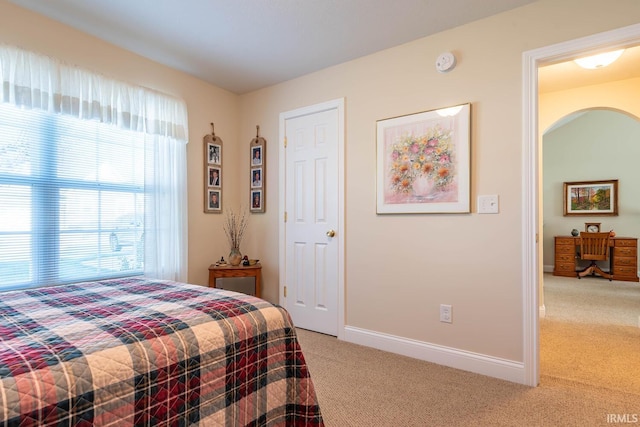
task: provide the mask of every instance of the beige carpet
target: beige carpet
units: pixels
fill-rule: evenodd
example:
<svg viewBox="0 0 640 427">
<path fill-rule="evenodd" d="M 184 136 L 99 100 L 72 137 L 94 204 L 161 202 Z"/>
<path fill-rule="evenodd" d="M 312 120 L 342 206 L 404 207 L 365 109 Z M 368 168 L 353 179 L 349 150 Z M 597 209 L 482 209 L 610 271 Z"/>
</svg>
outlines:
<svg viewBox="0 0 640 427">
<path fill-rule="evenodd" d="M 611 414 L 618 416 L 640 414 L 640 327 L 608 325 L 601 320 L 589 325 L 587 315 L 568 320 L 557 320 L 556 313 L 586 312 L 580 304 L 561 308 L 556 294 L 563 295 L 564 289 L 546 294 L 547 312 L 553 314 L 541 321 L 541 385 L 533 388 L 340 341 L 333 337 L 298 329 L 299 339 L 313 379 L 326 425 L 330 427 L 371 426 L 381 427 L 418 426 L 591 426 L 630 425 L 611 423 Z M 590 302 L 592 315 L 603 307 Z M 601 301 L 615 299 L 597 296 Z M 581 286 L 590 287 L 583 278 Z"/>
<path fill-rule="evenodd" d="M 312 376 L 325 422 L 328 427 L 373 426 L 379 427 L 424 426 L 593 426 L 616 425 L 607 423 L 607 414 L 640 414 L 640 395 L 574 380 L 567 375 L 560 377 L 543 374 L 540 387 L 533 388 L 344 342 L 328 336 L 298 329 L 299 339 Z M 637 369 L 627 371 L 630 376 L 637 375 Z M 545 333 L 548 337 L 553 331 Z"/>
<path fill-rule="evenodd" d="M 599 387 L 640 395 L 640 328 L 627 326 L 605 325 L 594 325 L 556 321 L 546 319 L 541 321 L 540 362 L 541 360 L 542 385 L 550 378 L 567 381 L 588 386 Z M 640 397 L 637 411 L 640 415 Z"/>
<path fill-rule="evenodd" d="M 562 277 L 544 274 L 544 296 L 546 315 L 540 322 L 541 351 L 540 355 L 542 380 L 550 377 L 598 387 L 640 394 L 640 282 L 609 281 L 598 277 L 586 277 L 582 279 Z"/>
<path fill-rule="evenodd" d="M 544 300 L 547 319 L 593 324 L 607 324 L 631 326 L 636 327 L 640 326 L 640 283 L 636 282 L 610 281 L 597 277 L 587 277 L 580 279 L 556 276 L 546 273 L 544 277 Z"/>
</svg>

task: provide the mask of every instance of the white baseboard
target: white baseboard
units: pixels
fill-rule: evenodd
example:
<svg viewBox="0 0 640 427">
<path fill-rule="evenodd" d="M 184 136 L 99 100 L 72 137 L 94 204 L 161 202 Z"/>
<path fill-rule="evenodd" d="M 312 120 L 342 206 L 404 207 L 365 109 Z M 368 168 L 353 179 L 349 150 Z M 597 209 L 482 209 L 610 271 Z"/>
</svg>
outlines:
<svg viewBox="0 0 640 427">
<path fill-rule="evenodd" d="M 366 346 L 454 368 L 472 372 L 526 385 L 524 367 L 524 363 L 504 359 L 429 343 L 348 326 L 344 330 L 343 339 L 348 342 Z"/>
</svg>

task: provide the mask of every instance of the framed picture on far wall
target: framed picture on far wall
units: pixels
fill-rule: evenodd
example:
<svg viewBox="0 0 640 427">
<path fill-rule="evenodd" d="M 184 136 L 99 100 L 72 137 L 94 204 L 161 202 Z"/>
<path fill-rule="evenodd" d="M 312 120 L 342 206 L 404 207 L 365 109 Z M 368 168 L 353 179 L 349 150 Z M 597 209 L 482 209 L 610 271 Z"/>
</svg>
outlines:
<svg viewBox="0 0 640 427">
<path fill-rule="evenodd" d="M 264 213 L 266 209 L 266 153 L 266 140 L 259 136 L 259 126 L 256 126 L 257 133 L 250 143 L 250 184 L 249 188 L 250 198 L 250 212 L 255 213 Z"/>
<path fill-rule="evenodd" d="M 251 165 L 254 166 L 260 166 L 263 164 L 262 162 L 263 154 L 262 156 L 262 151 L 263 147 L 261 146 L 256 146 L 251 148 Z"/>
<path fill-rule="evenodd" d="M 215 165 L 220 165 L 222 156 L 222 145 L 213 143 L 207 143 L 207 149 L 208 163 Z"/>
<path fill-rule="evenodd" d="M 262 168 L 253 168 L 255 169 L 251 169 L 251 187 L 254 188 L 261 188 L 262 186 Z"/>
<path fill-rule="evenodd" d="M 217 214 L 222 212 L 222 194 L 223 174 L 222 149 L 223 141 L 213 133 L 204 136 L 203 141 L 204 153 L 203 151 L 204 167 L 204 212 Z M 213 130 L 213 123 L 211 123 L 212 127 Z"/>
<path fill-rule="evenodd" d="M 208 210 L 211 211 L 221 211 L 221 191 L 219 190 L 208 190 Z"/>
<path fill-rule="evenodd" d="M 220 187 L 221 185 L 221 179 L 220 168 L 216 167 L 211 167 L 211 165 L 208 169 L 208 178 L 209 182 L 208 183 L 210 187 Z"/>
<path fill-rule="evenodd" d="M 262 194 L 262 190 L 252 190 L 251 193 L 251 211 L 261 211 L 262 209 L 263 203 Z"/>
<path fill-rule="evenodd" d="M 600 180 L 598 181 L 587 181 L 565 182 L 563 185 L 563 196 L 564 216 L 618 216 L 618 180 Z"/>
</svg>

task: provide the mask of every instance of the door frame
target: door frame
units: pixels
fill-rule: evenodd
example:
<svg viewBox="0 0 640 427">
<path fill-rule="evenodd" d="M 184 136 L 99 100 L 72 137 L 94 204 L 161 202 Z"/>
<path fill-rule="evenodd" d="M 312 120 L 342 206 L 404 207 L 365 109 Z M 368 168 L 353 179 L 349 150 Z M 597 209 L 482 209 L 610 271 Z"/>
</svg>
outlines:
<svg viewBox="0 0 640 427">
<path fill-rule="evenodd" d="M 345 297 L 345 171 L 345 121 L 344 98 L 338 98 L 332 100 L 280 113 L 279 134 L 279 239 L 279 302 L 286 310 L 287 302 L 284 293 L 287 262 L 286 245 L 286 228 L 284 224 L 286 203 L 286 158 L 285 141 L 286 121 L 296 117 L 323 112 L 329 110 L 336 109 L 338 113 L 338 138 L 337 142 L 338 190 L 337 198 L 338 208 L 338 223 L 336 227 L 337 233 L 334 241 L 338 246 L 338 262 L 337 269 L 338 285 L 337 294 L 338 298 L 337 305 L 337 339 L 344 339 L 344 329 L 345 309 L 344 305 Z"/>
<path fill-rule="evenodd" d="M 523 151 L 522 155 L 523 221 L 522 235 L 523 243 L 522 259 L 523 267 L 523 345 L 524 384 L 537 387 L 540 378 L 539 315 L 539 293 L 542 288 L 542 237 L 542 201 L 541 186 L 542 178 L 541 143 L 538 131 L 538 67 L 556 62 L 571 60 L 578 57 L 601 51 L 627 47 L 640 44 L 640 23 L 625 27 L 529 51 L 523 53 Z"/>
</svg>

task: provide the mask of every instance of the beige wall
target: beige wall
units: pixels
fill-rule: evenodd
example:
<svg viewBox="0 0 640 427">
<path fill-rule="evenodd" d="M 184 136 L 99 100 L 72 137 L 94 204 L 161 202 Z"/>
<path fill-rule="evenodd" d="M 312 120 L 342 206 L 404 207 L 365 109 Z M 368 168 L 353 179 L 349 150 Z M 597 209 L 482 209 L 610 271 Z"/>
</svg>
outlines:
<svg viewBox="0 0 640 427">
<path fill-rule="evenodd" d="M 523 358 L 522 281 L 522 198 L 522 54 L 526 51 L 632 24 L 640 14 L 640 3 L 633 1 L 563 1 L 549 0 L 476 22 L 265 89 L 241 97 L 241 140 L 249 140 L 255 124 L 260 123 L 263 135 L 273 146 L 278 138 L 279 113 L 344 96 L 346 109 L 346 275 L 345 322 L 347 326 L 522 362 Z M 472 215 L 419 215 L 377 216 L 375 204 L 375 168 L 376 120 L 468 102 L 472 104 Z M 269 211 L 251 224 L 261 228 L 254 244 L 261 251 L 259 258 L 267 260 L 265 276 L 266 297 L 276 299 L 279 276 L 277 270 L 278 238 L 277 195 L 278 159 L 272 154 L 269 159 Z M 475 199 L 482 194 L 500 195 L 500 215 L 477 215 Z M 448 74 L 438 74 L 433 65 L 438 54 L 451 49 L 458 57 L 458 67 Z M 438 322 L 439 303 L 453 304 L 454 322 L 450 325 Z"/>
<path fill-rule="evenodd" d="M 543 135 L 546 130 L 560 119 L 574 112 L 592 108 L 608 108 L 625 111 L 634 116 L 640 117 L 640 79 L 636 78 L 577 88 L 540 94 L 539 99 L 539 135 Z"/>
<path fill-rule="evenodd" d="M 346 103 L 346 265 L 345 321 L 348 326 L 510 361 L 523 362 L 522 275 L 522 187 L 522 52 L 548 45 L 636 23 L 640 10 L 637 0 L 547 0 L 384 51 L 239 97 L 40 17 L 0 0 L 0 41 L 41 52 L 124 81 L 160 90 L 186 100 L 189 113 L 189 282 L 205 284 L 208 264 L 229 250 L 223 239 L 221 216 L 202 214 L 202 137 L 210 131 L 209 122 L 216 122 L 216 134 L 225 140 L 225 206 L 240 205 L 250 184 L 246 156 L 257 124 L 269 146 L 267 213 L 251 216 L 250 231 L 243 250 L 262 260 L 266 300 L 278 301 L 278 129 L 279 113 L 344 96 Z M 468 102 L 472 103 L 472 214 L 412 215 L 375 215 L 376 120 Z M 475 200 L 481 194 L 500 195 L 499 215 L 477 215 Z M 447 75 L 435 72 L 434 64 L 436 56 L 449 49 L 457 55 L 458 67 Z M 439 303 L 453 304 L 453 325 L 438 322 Z"/>
</svg>

